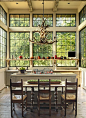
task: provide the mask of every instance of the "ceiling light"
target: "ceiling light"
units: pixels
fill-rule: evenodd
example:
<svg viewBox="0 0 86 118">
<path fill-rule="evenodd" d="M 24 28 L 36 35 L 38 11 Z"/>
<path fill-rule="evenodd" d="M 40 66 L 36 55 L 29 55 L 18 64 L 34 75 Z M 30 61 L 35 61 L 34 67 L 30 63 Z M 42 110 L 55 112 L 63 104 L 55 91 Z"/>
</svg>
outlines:
<svg viewBox="0 0 86 118">
<path fill-rule="evenodd" d="M 44 0 L 43 0 L 42 5 L 43 3 L 43 15 L 42 24 L 37 26 L 40 28 L 40 31 L 35 31 L 38 32 L 40 35 L 40 40 L 38 41 L 34 36 L 33 40 L 31 40 L 29 39 L 30 42 L 38 44 L 53 44 L 53 43 L 58 41 L 56 41 L 56 37 L 55 36 L 53 40 L 49 39 L 47 39 L 49 33 L 50 32 L 46 30 L 49 26 L 50 25 L 46 25 L 45 21 L 47 20 L 45 19 L 44 18 Z"/>
</svg>

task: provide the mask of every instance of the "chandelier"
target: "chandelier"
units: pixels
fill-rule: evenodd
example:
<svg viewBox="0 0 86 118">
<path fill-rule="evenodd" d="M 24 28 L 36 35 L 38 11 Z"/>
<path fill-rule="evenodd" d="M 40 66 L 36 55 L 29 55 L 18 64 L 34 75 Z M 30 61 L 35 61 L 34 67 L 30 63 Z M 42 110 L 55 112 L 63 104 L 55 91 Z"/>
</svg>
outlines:
<svg viewBox="0 0 86 118">
<path fill-rule="evenodd" d="M 54 40 L 51 40 L 47 38 L 49 33 L 50 33 L 50 32 L 46 30 L 49 26 L 50 25 L 46 25 L 45 20 L 46 22 L 46 18 L 44 21 L 44 0 L 43 1 L 42 5 L 43 3 L 43 15 L 42 24 L 37 26 L 40 28 L 40 31 L 37 30 L 36 33 L 37 31 L 40 35 L 40 40 L 39 41 L 34 37 L 33 36 L 33 40 L 31 40 L 29 39 L 30 42 L 38 44 L 54 44 L 52 43 L 57 42 L 56 39 L 56 37 L 54 37 Z"/>
</svg>

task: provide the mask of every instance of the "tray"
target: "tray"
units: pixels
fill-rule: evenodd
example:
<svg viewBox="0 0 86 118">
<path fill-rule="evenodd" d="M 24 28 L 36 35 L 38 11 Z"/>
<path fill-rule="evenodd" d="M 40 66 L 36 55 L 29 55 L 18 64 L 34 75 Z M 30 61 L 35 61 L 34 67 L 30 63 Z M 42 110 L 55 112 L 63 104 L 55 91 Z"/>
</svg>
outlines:
<svg viewBox="0 0 86 118">
<path fill-rule="evenodd" d="M 52 84 L 60 84 L 62 82 L 59 81 L 57 82 L 49 82 Z M 38 82 L 27 82 L 30 84 L 38 84 Z"/>
</svg>

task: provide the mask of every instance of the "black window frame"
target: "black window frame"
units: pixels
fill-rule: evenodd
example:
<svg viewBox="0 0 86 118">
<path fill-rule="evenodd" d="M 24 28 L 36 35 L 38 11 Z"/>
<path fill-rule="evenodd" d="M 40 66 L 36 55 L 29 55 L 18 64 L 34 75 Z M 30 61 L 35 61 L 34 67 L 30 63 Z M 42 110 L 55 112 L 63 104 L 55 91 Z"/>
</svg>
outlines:
<svg viewBox="0 0 86 118">
<path fill-rule="evenodd" d="M 29 33 L 29 38 L 30 36 L 30 31 L 26 32 L 22 32 L 24 31 L 20 32 L 9 32 L 9 47 L 10 45 L 10 33 Z M 29 64 L 26 66 L 22 66 L 25 67 L 30 67 L 30 61 L 28 60 L 23 60 L 24 58 L 20 60 L 19 61 L 29 61 Z M 21 65 L 19 66 L 15 64 L 16 65 L 14 66 L 10 66 L 10 65 L 9 63 L 9 67 L 21 67 Z M 27 58 L 30 58 L 30 41 L 29 44 L 29 57 Z M 10 47 L 9 49 L 9 57 L 12 59 L 11 55 L 10 54 Z M 14 60 L 12 61 L 15 61 L 16 64 L 16 61 L 17 61 L 19 60 Z M 13 54 L 13 58 L 16 59 L 14 56 Z M 22 56 L 24 55 L 19 55 Z M 28 39 L 28 41 L 29 41 L 29 40 Z M 19 59 L 19 58 L 18 57 L 18 59 Z"/>
<path fill-rule="evenodd" d="M 83 64 L 84 62 L 84 55 L 85 51 L 84 51 L 82 53 L 81 48 L 84 47 L 83 45 L 82 44 L 82 40 L 84 45 L 85 44 L 86 45 L 86 35 L 83 39 L 83 41 L 81 36 L 80 33 L 85 29 L 86 32 L 86 25 L 84 28 L 79 31 L 79 67 L 83 67 L 81 68 L 86 68 L 86 67 L 86 66 L 84 67 L 85 66 L 82 66 L 86 64 Z M 82 60 L 82 56 L 83 54 L 83 58 Z M 86 46 L 85 48 L 86 51 Z M 85 61 L 86 63 L 86 58 Z M 83 48 L 83 50 L 85 49 Z M 85 38 L 85 39 L 84 40 L 84 38 Z M 85 41 L 85 42 L 84 43 L 84 41 Z"/>
<path fill-rule="evenodd" d="M 39 27 L 37 26 L 42 24 L 39 24 L 36 26 L 33 25 L 33 20 L 34 22 L 33 18 L 35 18 L 33 16 L 36 15 L 42 15 L 43 17 L 43 14 L 34 14 L 32 15 L 32 27 Z M 53 14 L 44 14 L 45 15 L 49 16 L 47 15 L 52 15 L 52 26 L 48 26 L 51 27 L 53 27 Z M 46 25 L 48 25 L 47 23 Z M 40 19 L 40 21 L 41 21 L 41 20 Z"/>
<path fill-rule="evenodd" d="M 30 27 L 30 14 L 9 14 L 9 27 Z M 11 26 L 10 20 L 11 22 L 10 17 L 12 15 L 19 15 L 19 19 L 20 17 L 20 15 L 29 15 L 29 26 L 20 26 L 20 20 L 18 20 L 19 22 L 19 26 Z M 26 21 L 25 19 L 24 22 Z M 14 21 L 16 21 L 15 19 Z M 25 18 L 25 17 L 24 16 L 24 18 Z M 23 20 L 22 19 L 22 21 L 23 21 Z"/>
<path fill-rule="evenodd" d="M 57 15 L 75 15 L 75 26 L 56 26 L 56 27 L 76 27 L 76 14 L 56 14 L 56 17 Z M 57 20 L 56 20 L 56 24 L 57 24 Z M 56 18 L 57 18 L 57 17 Z"/>
<path fill-rule="evenodd" d="M 74 31 L 56 31 L 56 35 L 57 37 L 57 33 L 75 33 L 75 53 L 76 51 L 76 32 Z M 57 67 L 76 67 L 76 60 L 75 62 L 75 66 L 58 66 L 58 63 L 56 63 Z M 56 44 L 56 52 L 58 58 L 57 49 L 57 44 L 59 42 L 57 38 L 57 40 L 58 42 Z M 61 61 L 60 59 L 61 63 L 65 60 L 63 60 L 64 58 L 63 56 L 63 58 Z M 66 60 L 64 61 L 73 61 L 71 60 Z M 68 50 L 71 51 L 73 50 Z M 56 61 L 58 62 L 59 60 Z M 60 55 L 62 56 L 64 55 Z M 68 58 L 67 56 L 66 58 Z M 63 46 L 64 46 L 64 45 L 63 44 Z"/>
<path fill-rule="evenodd" d="M 6 57 L 7 59 L 7 31 L 2 28 L 0 25 L 0 28 L 4 31 L 5 31 L 6 35 L 6 39 L 5 37 L 6 41 L 6 44 L 3 46 L 6 46 L 6 51 L 5 54 L 6 52 L 5 59 L 5 66 L 1 66 L 1 61 L 0 62 L 0 68 L 6 68 L 7 66 Z M 4 59 L 0 59 L 0 60 L 2 60 Z M 1 36 L 1 35 L 0 34 L 0 36 Z M 1 39 L 1 38 L 0 37 L 0 39 Z"/>
<path fill-rule="evenodd" d="M 6 16 L 6 19 L 5 16 L 2 15 L 4 14 L 0 12 L 0 13 L 3 17 L 6 21 L 6 23 L 3 22 L 3 20 L 1 20 L 6 26 L 7 24 L 7 14 L 3 7 L 0 5 L 1 9 L 2 9 Z"/>
<path fill-rule="evenodd" d="M 83 13 L 84 9 L 86 9 L 86 4 L 79 13 L 79 25 L 84 21 L 86 20 L 86 15 L 86 10 L 85 13 L 85 14 L 82 15 L 83 17 L 85 15 L 84 19 L 85 17 L 85 20 L 84 20 L 81 22 L 82 17 L 81 17 L 80 13 L 81 14 L 82 11 Z"/>
</svg>

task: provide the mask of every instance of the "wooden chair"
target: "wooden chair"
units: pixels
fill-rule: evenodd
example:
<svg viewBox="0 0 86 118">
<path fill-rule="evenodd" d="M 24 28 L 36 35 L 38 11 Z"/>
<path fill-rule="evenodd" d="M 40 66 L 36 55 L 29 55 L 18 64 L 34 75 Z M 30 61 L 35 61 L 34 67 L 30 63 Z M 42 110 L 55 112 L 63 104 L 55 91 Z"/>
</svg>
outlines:
<svg viewBox="0 0 86 118">
<path fill-rule="evenodd" d="M 49 78 L 49 82 L 40 82 L 39 78 L 38 80 L 38 97 L 37 95 L 38 101 L 38 115 L 40 115 L 40 103 L 44 103 L 49 102 L 49 115 L 51 115 L 51 97 L 50 84 L 50 80 Z M 44 88 L 49 87 L 46 89 Z M 43 89 L 42 90 L 42 88 L 43 88 Z"/>
<path fill-rule="evenodd" d="M 76 79 L 76 82 L 67 82 L 67 80 L 66 78 L 65 85 L 65 94 L 62 94 L 61 97 L 61 104 L 63 99 L 64 102 L 65 114 L 66 117 L 66 106 L 67 108 L 66 104 L 70 102 L 71 103 L 73 103 L 73 111 L 74 109 L 74 102 L 75 104 L 75 117 L 77 114 L 77 91 L 78 79 Z M 70 87 L 71 87 L 71 88 L 70 89 Z"/>
<path fill-rule="evenodd" d="M 23 95 L 23 82 L 21 78 L 21 82 L 17 83 L 12 83 L 10 78 L 10 87 L 11 101 L 11 117 L 13 117 L 13 116 L 12 112 L 15 111 L 14 103 L 22 103 L 22 118 L 23 116 L 23 112 L 27 107 L 27 95 Z M 23 102 L 26 101 L 26 105 L 25 109 L 23 109 L 24 105 Z M 14 87 L 18 87 L 18 89 L 17 89 Z"/>
</svg>

